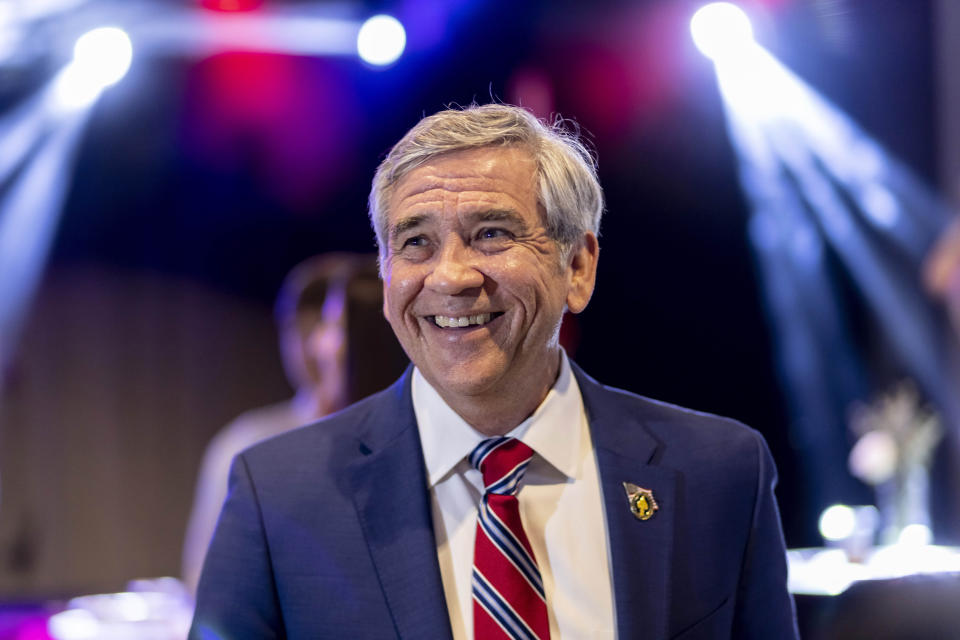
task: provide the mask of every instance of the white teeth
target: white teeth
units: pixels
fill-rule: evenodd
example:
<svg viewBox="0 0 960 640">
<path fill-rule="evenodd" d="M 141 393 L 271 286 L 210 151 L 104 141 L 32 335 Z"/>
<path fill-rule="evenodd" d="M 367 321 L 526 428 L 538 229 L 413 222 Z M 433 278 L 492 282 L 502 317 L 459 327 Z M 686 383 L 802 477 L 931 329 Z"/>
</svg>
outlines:
<svg viewBox="0 0 960 640">
<path fill-rule="evenodd" d="M 458 317 L 452 317 L 437 315 L 433 317 L 436 325 L 442 327 L 466 327 L 472 325 L 481 325 L 485 324 L 491 320 L 491 313 L 485 313 L 477 315 Z"/>
</svg>

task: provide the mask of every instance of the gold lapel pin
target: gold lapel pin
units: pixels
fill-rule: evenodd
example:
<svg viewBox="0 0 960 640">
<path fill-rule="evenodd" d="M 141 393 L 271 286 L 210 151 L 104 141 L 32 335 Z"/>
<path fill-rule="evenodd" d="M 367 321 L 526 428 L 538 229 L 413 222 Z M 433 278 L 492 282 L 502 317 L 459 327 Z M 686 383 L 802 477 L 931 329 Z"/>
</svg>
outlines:
<svg viewBox="0 0 960 640">
<path fill-rule="evenodd" d="M 623 485 L 627 495 L 630 509 L 636 518 L 642 521 L 650 519 L 659 508 L 651 490 L 643 488 L 631 483 L 624 482 Z"/>
</svg>

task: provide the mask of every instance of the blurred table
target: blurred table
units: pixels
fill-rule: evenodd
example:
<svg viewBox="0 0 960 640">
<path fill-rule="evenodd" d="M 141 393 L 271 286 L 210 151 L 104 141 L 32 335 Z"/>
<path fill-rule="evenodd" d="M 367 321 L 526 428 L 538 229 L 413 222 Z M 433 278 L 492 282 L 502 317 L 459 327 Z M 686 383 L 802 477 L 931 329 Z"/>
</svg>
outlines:
<svg viewBox="0 0 960 640">
<path fill-rule="evenodd" d="M 173 577 L 133 580 L 128 585 L 128 591 L 80 596 L 63 601 L 24 603 L 0 603 L 0 640 L 182 640 L 186 637 L 192 615 L 193 602 L 180 581 Z"/>
<path fill-rule="evenodd" d="M 788 588 L 791 593 L 804 595 L 831 596 L 839 595 L 856 582 L 866 580 L 884 580 L 920 574 L 931 574 L 960 572 L 960 547 L 951 547 L 931 545 L 894 545 L 875 547 L 866 553 L 861 562 L 851 562 L 843 548 L 808 548 L 788 551 Z"/>
<path fill-rule="evenodd" d="M 850 561 L 845 551 L 836 547 L 788 550 L 788 588 L 796 598 L 801 637 L 805 640 L 878 640 L 908 638 L 912 640 L 955 640 L 960 637 L 960 548 L 930 545 L 895 545 L 871 548 L 858 562 Z"/>
</svg>

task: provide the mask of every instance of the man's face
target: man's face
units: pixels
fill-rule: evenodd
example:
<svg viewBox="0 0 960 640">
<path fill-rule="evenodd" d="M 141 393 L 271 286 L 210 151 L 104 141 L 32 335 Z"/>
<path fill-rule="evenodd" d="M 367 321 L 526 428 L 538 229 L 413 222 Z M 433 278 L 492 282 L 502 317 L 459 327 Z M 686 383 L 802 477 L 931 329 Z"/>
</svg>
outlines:
<svg viewBox="0 0 960 640">
<path fill-rule="evenodd" d="M 565 305 L 577 312 L 583 309 L 592 292 L 597 240 L 586 233 L 591 252 L 576 250 L 564 261 L 557 243 L 547 235 L 537 200 L 536 164 L 526 151 L 509 147 L 492 147 L 444 154 L 413 170 L 399 181 L 389 203 L 387 246 L 384 264 L 384 311 L 394 331 L 411 360 L 447 401 L 494 394 L 524 394 L 551 387 L 558 360 L 557 334 Z"/>
</svg>

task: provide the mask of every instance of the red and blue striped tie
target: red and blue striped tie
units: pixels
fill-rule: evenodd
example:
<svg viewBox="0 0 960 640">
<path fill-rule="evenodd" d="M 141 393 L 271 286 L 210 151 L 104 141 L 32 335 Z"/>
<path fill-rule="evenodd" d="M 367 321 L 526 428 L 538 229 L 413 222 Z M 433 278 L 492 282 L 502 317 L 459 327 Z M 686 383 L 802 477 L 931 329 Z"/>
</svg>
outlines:
<svg viewBox="0 0 960 640">
<path fill-rule="evenodd" d="M 522 526 L 516 492 L 533 453 L 528 446 L 513 438 L 500 437 L 486 440 L 476 447 L 469 458 L 472 465 L 482 472 L 485 490 L 479 509 L 472 580 L 474 624 L 474 639 L 479 640 L 495 640 L 505 638 L 513 640 L 547 640 L 550 634 L 543 583 L 531 546 Z"/>
</svg>

